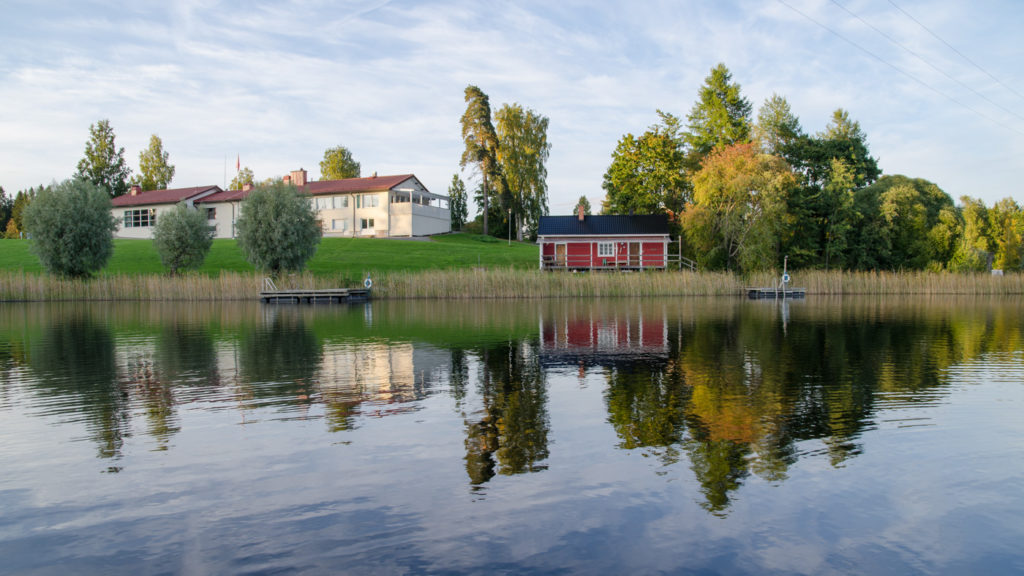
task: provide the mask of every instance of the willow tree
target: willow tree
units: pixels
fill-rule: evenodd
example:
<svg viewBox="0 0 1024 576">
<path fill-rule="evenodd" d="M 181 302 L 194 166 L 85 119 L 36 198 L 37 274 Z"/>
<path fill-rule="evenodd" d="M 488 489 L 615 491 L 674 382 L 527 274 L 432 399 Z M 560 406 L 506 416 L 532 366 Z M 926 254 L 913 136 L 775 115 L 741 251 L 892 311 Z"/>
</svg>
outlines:
<svg viewBox="0 0 1024 576">
<path fill-rule="evenodd" d="M 195 269 L 201 266 L 212 245 L 215 229 L 209 225 L 205 213 L 189 207 L 183 201 L 171 210 L 162 213 L 153 231 L 153 245 L 159 255 L 161 262 L 168 270 L 171 276 L 175 276 L 179 271 Z"/>
<path fill-rule="evenodd" d="M 518 104 L 504 104 L 495 115 L 497 122 L 497 159 L 507 186 L 509 204 L 506 208 L 511 210 L 516 223 L 517 240 L 522 240 L 524 225 L 531 236 L 535 234 L 540 217 L 548 213 L 546 173 L 546 164 L 551 147 L 547 139 L 548 118 Z"/>
<path fill-rule="evenodd" d="M 242 203 L 240 216 L 237 221 L 239 247 L 250 263 L 276 277 L 283 271 L 294 272 L 301 271 L 307 260 L 314 255 L 321 238 L 321 232 L 316 213 L 308 198 L 299 195 L 295 186 L 277 182 L 256 187 Z"/>
<path fill-rule="evenodd" d="M 24 229 L 31 237 L 30 248 L 38 257 L 44 268 L 52 274 L 70 277 L 86 277 L 103 268 L 113 253 L 113 233 L 118 226 L 111 212 L 111 204 L 107 189 L 80 178 L 75 178 L 40 190 L 24 212 Z"/>
<path fill-rule="evenodd" d="M 483 202 L 483 234 L 489 234 L 488 215 L 491 198 L 496 194 L 500 196 L 505 193 L 500 165 L 497 158 L 498 140 L 491 118 L 491 110 L 488 97 L 478 86 L 470 85 L 465 90 L 466 110 L 461 119 L 462 136 L 465 146 L 460 162 L 460 167 L 464 169 L 469 165 L 481 178 Z"/>
<path fill-rule="evenodd" d="M 685 228 L 691 245 L 699 255 L 698 260 L 706 267 L 723 267 L 729 270 L 738 268 L 745 272 L 774 267 L 779 259 L 776 250 L 785 214 L 787 196 L 797 184 L 797 179 L 786 162 L 779 157 L 762 153 L 752 142 L 717 149 L 705 160 L 701 169 L 694 177 L 694 201 L 686 216 Z"/>
</svg>

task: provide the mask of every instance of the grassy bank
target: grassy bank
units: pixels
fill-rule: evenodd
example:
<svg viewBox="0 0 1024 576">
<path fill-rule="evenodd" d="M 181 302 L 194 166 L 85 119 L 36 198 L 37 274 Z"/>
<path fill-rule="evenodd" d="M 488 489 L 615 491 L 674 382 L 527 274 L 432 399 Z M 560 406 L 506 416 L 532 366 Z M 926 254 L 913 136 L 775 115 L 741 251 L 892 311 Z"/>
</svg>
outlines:
<svg viewBox="0 0 1024 576">
<path fill-rule="evenodd" d="M 748 279 L 725 273 L 707 272 L 583 273 L 544 272 L 506 267 L 494 269 L 462 269 L 374 272 L 374 298 L 400 299 L 413 298 L 465 299 L 472 298 L 524 299 L 529 298 L 672 297 L 683 296 L 739 296 L 748 285 L 773 285 L 776 276 L 767 274 Z M 262 275 L 255 273 L 224 272 L 216 276 L 200 274 L 171 278 L 161 275 L 105 275 L 86 281 L 60 279 L 37 273 L 0 271 L 0 301 L 93 300 L 178 300 L 185 301 L 254 300 L 262 286 Z M 895 273 L 799 272 L 794 274 L 793 286 L 806 288 L 809 295 L 852 295 L 865 294 L 898 295 L 1024 295 L 1024 274 L 1003 276 L 940 274 L 920 272 Z M 330 288 L 359 286 L 360 274 L 319 274 L 309 273 L 282 278 L 277 283 L 279 288 Z"/>
</svg>

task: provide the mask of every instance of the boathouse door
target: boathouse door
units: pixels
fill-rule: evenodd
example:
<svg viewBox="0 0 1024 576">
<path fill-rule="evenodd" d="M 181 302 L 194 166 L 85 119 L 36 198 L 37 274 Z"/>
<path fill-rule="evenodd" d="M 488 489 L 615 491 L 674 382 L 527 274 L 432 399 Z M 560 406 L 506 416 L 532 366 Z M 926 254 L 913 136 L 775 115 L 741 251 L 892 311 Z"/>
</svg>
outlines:
<svg viewBox="0 0 1024 576">
<path fill-rule="evenodd" d="M 640 267 L 641 242 L 630 242 L 628 246 L 628 262 L 630 267 Z"/>
<path fill-rule="evenodd" d="M 567 263 L 567 245 L 564 243 L 555 244 L 555 265 L 558 267 L 565 267 Z"/>
</svg>

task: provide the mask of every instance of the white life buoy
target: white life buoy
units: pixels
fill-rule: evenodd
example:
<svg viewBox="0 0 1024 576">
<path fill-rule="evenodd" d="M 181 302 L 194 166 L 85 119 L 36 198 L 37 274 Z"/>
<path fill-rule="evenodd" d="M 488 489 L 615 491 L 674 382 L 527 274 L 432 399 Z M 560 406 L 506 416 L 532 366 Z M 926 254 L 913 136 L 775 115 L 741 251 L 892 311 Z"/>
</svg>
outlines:
<svg viewBox="0 0 1024 576">
<path fill-rule="evenodd" d="M 364 287 L 368 290 L 372 288 L 373 283 L 370 277 L 368 275 L 364 281 Z"/>
<path fill-rule="evenodd" d="M 783 274 L 782 278 L 782 282 L 788 284 L 790 281 L 790 277 L 787 272 L 786 274 Z"/>
</svg>

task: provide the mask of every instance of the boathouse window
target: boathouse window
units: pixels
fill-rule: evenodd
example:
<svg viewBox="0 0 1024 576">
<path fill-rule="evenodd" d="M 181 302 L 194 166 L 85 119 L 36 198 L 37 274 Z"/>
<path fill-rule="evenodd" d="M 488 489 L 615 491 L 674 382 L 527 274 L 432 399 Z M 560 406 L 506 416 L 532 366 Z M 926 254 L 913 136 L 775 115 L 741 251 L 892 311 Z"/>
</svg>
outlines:
<svg viewBox="0 0 1024 576">
<path fill-rule="evenodd" d="M 598 244 L 598 257 L 610 257 L 614 256 L 614 243 L 610 242 L 602 242 Z"/>
<path fill-rule="evenodd" d="M 206 209 L 206 214 L 207 220 L 215 220 L 216 218 L 216 209 L 215 207 L 211 207 Z"/>
<path fill-rule="evenodd" d="M 148 227 L 155 226 L 156 222 L 156 209 L 138 209 L 136 210 L 125 210 L 123 219 L 125 228 L 142 227 Z"/>
</svg>

